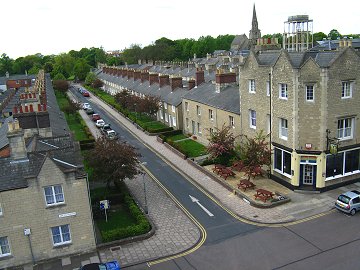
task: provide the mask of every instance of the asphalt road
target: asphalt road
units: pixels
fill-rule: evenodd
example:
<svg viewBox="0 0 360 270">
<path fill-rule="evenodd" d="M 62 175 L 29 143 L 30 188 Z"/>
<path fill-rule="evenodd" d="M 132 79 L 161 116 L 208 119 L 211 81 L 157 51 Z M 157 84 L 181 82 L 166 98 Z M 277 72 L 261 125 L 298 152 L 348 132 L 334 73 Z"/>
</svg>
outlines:
<svg viewBox="0 0 360 270">
<path fill-rule="evenodd" d="M 95 104 L 91 104 L 95 111 L 119 134 L 121 139 L 136 147 L 142 156 L 141 161 L 147 162 L 147 168 L 205 228 L 207 235 L 204 245 L 189 255 L 151 266 L 155 269 L 235 269 L 333 269 L 353 267 L 352 269 L 360 269 L 360 262 L 358 258 L 360 251 L 360 232 L 359 227 L 360 215 L 352 217 L 336 212 L 326 216 L 306 222 L 287 227 L 269 228 L 250 225 L 236 220 L 195 187 L 178 172 L 151 151 L 140 142 L 110 115 Z M 214 216 L 210 216 L 195 203 L 191 201 L 189 195 L 196 197 L 199 201 Z M 90 99 L 82 97 L 76 90 L 72 92 L 83 102 L 91 103 Z M 139 265 L 125 269 L 146 269 L 147 265 Z"/>
</svg>

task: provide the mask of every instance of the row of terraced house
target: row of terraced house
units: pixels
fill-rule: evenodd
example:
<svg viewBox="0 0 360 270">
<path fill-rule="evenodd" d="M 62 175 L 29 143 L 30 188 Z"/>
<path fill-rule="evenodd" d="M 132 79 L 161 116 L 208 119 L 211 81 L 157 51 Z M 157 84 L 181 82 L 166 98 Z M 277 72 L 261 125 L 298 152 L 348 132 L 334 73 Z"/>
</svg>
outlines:
<svg viewBox="0 0 360 270">
<path fill-rule="evenodd" d="M 103 66 L 95 73 L 104 84 L 104 90 L 111 94 L 126 91 L 138 96 L 150 95 L 159 97 L 162 105 L 157 114 L 158 120 L 186 134 L 195 135 L 200 142 L 207 144 L 211 132 L 215 129 L 221 129 L 224 124 L 231 126 L 234 136 L 245 135 L 253 137 L 262 130 L 269 135 L 272 150 L 271 177 L 289 188 L 317 191 L 323 191 L 359 180 L 360 166 L 360 125 L 359 121 L 360 95 L 359 91 L 360 63 L 357 41 L 338 41 L 336 46 L 326 46 L 331 41 L 321 42 L 318 46 L 300 51 L 292 51 L 278 48 L 276 39 L 266 40 L 260 37 L 260 32 L 257 28 L 256 14 L 254 9 L 253 27 L 250 35 L 256 33 L 257 40 L 254 45 L 253 38 L 244 41 L 242 36 L 237 36 L 232 45 L 232 50 L 217 52 L 202 59 L 195 58 L 186 63 L 145 63 L 141 61 L 136 65 L 115 67 Z M 234 52 L 235 43 L 248 45 L 240 49 L 241 53 Z"/>
</svg>

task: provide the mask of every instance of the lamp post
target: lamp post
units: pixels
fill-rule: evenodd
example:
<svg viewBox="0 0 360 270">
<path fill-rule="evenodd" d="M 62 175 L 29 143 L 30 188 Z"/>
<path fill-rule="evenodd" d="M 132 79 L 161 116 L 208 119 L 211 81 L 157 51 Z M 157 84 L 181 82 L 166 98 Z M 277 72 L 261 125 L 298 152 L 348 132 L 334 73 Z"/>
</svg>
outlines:
<svg viewBox="0 0 360 270">
<path fill-rule="evenodd" d="M 143 170 L 142 175 L 143 183 L 144 199 L 144 210 L 145 214 L 148 214 L 148 208 L 146 190 L 145 173 L 145 169 L 144 171 L 146 164 L 147 166 L 147 162 L 143 162 L 141 163 L 140 163 Z"/>
</svg>

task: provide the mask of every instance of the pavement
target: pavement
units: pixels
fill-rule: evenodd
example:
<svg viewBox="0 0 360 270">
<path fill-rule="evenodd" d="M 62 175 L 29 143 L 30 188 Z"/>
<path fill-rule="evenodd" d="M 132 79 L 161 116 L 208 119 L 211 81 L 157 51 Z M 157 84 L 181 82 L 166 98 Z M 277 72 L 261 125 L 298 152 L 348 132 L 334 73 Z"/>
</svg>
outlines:
<svg viewBox="0 0 360 270">
<path fill-rule="evenodd" d="M 191 248 L 200 240 L 201 234 L 199 230 L 189 218 L 149 175 L 137 177 L 134 181 L 126 181 L 130 191 L 141 206 L 144 206 L 144 195 L 143 182 L 145 180 L 149 213 L 148 217 L 153 223 L 156 229 L 154 236 L 144 240 L 122 245 L 116 245 L 109 247 L 98 248 L 97 254 L 82 255 L 82 260 L 75 256 L 66 258 L 65 263 L 71 263 L 64 266 L 64 259 L 52 261 L 34 268 L 39 270 L 56 269 L 75 269 L 85 262 L 98 259 L 102 262 L 118 260 L 123 268 L 124 267 L 180 253 Z M 157 141 L 156 136 L 148 136 L 110 106 L 92 94 L 90 100 L 96 103 L 116 118 L 119 122 L 136 136 L 145 144 L 175 168 L 182 172 L 189 180 L 199 187 L 206 187 L 206 192 L 210 194 L 221 204 L 245 222 L 254 222 L 265 225 L 274 224 L 290 224 L 313 218 L 327 213 L 333 209 L 334 202 L 339 194 L 348 190 L 360 188 L 360 183 L 353 184 L 319 194 L 309 193 L 297 193 L 283 187 L 283 193 L 292 200 L 288 203 L 271 208 L 262 209 L 252 206 L 209 177 L 203 172 L 190 165 L 187 161 L 178 156 L 161 143 Z M 97 128 L 86 113 L 80 109 L 81 115 L 96 138 L 99 134 Z M 268 178 L 269 183 L 276 183 Z"/>
</svg>

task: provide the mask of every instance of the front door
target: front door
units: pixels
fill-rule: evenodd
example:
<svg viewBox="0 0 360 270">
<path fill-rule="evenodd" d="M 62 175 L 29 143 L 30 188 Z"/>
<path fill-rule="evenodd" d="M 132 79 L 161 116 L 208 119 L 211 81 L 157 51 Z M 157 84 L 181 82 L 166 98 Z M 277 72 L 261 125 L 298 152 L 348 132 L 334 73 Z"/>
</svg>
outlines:
<svg viewBox="0 0 360 270">
<path fill-rule="evenodd" d="M 306 185 L 313 185 L 314 181 L 314 171 L 316 172 L 316 170 L 314 170 L 314 165 L 304 164 L 303 167 L 303 184 Z"/>
</svg>

